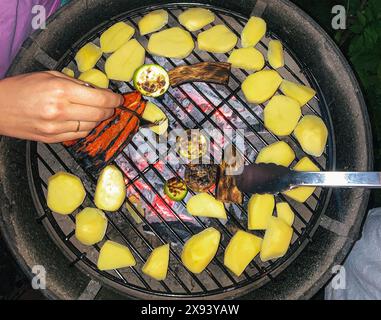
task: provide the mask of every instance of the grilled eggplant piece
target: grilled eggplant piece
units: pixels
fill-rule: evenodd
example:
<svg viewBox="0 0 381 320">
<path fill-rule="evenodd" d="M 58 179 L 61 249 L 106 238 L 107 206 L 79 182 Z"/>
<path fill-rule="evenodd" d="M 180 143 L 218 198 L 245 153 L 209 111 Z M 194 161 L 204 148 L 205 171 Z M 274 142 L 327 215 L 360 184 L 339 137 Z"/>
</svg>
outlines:
<svg viewBox="0 0 381 320">
<path fill-rule="evenodd" d="M 219 177 L 216 192 L 216 199 L 226 203 L 233 203 L 242 204 L 243 198 L 241 191 L 237 188 L 236 182 L 235 175 L 227 175 L 226 173 L 227 165 L 224 161 L 220 166 L 219 170 Z"/>
<path fill-rule="evenodd" d="M 197 164 L 192 165 L 187 165 L 185 170 L 184 179 L 186 184 L 189 188 L 195 192 L 205 192 L 209 190 L 213 185 L 216 181 L 217 169 L 217 165 L 209 164 Z"/>
</svg>

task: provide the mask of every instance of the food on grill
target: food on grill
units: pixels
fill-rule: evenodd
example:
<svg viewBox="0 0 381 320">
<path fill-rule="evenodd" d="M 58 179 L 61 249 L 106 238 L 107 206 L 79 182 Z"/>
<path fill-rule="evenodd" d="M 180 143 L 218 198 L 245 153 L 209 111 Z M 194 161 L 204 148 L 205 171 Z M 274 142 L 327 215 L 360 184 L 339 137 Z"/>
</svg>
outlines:
<svg viewBox="0 0 381 320">
<path fill-rule="evenodd" d="M 126 195 L 126 188 L 124 178 L 122 172 L 118 168 L 113 165 L 109 165 L 103 169 L 98 179 L 95 192 L 94 198 L 94 202 L 96 206 L 100 209 L 108 211 L 115 211 L 119 209 L 123 203 L 125 199 Z"/>
<path fill-rule="evenodd" d="M 182 25 L 187 29 L 192 32 L 202 29 L 202 28 L 211 23 L 215 20 L 215 16 L 214 13 L 207 9 L 203 8 L 189 8 L 183 12 L 179 15 L 178 19 L 181 25 Z"/>
<path fill-rule="evenodd" d="M 161 246 L 154 249 L 148 258 L 146 262 L 142 268 L 142 272 L 147 275 L 159 281 L 166 279 L 168 269 L 170 250 L 169 243 Z"/>
<path fill-rule="evenodd" d="M 109 79 L 128 82 L 132 79 L 134 73 L 138 68 L 144 64 L 145 58 L 145 50 L 136 39 L 131 39 L 116 51 L 109 57 L 107 59 L 105 65 L 105 71 Z"/>
<path fill-rule="evenodd" d="M 63 172 L 58 172 L 52 176 L 48 178 L 47 197 L 47 206 L 54 212 L 65 215 L 70 214 L 78 208 L 83 202 L 86 196 L 86 192 L 84 187 L 80 179 L 76 176 L 69 173 Z"/>
<path fill-rule="evenodd" d="M 272 216 L 275 205 L 275 200 L 273 195 L 267 194 L 255 194 L 251 196 L 251 197 L 248 203 L 248 230 L 263 230 L 267 229 L 269 218 Z"/>
<path fill-rule="evenodd" d="M 105 74 L 101 71 L 97 69 L 91 69 L 89 70 L 84 72 L 80 75 L 78 79 L 90 84 L 91 84 L 100 88 L 108 88 L 109 84 L 109 80 Z"/>
<path fill-rule="evenodd" d="M 165 26 L 168 22 L 168 15 L 167 11 L 160 9 L 151 12 L 147 14 L 139 20 L 138 24 L 139 30 L 141 35 L 145 35 L 159 30 Z"/>
<path fill-rule="evenodd" d="M 148 46 L 147 48 L 150 53 L 154 55 L 170 58 L 184 59 L 193 51 L 194 47 L 194 43 L 191 34 L 187 31 L 178 27 L 174 27 L 152 34 L 148 42 Z"/>
<path fill-rule="evenodd" d="M 295 215 L 290 206 L 287 202 L 280 202 L 276 204 L 276 210 L 278 218 L 279 218 L 283 220 L 290 226 L 292 226 L 293 223 L 295 218 Z"/>
<path fill-rule="evenodd" d="M 118 22 L 109 28 L 101 35 L 100 40 L 100 44 L 101 48 L 104 53 L 110 53 L 114 52 L 131 39 L 135 32 L 135 29 L 129 25 L 123 22 Z"/>
<path fill-rule="evenodd" d="M 187 187 L 185 183 L 182 179 L 175 177 L 174 177 L 170 179 L 164 184 L 164 192 L 170 199 L 175 201 L 179 201 L 183 200 L 186 196 L 188 192 L 188 191 Z"/>
<path fill-rule="evenodd" d="M 268 61 L 272 68 L 276 69 L 280 68 L 284 66 L 284 59 L 283 48 L 282 43 L 278 40 L 270 40 L 269 44 L 268 45 Z"/>
<path fill-rule="evenodd" d="M 167 91 L 170 84 L 168 74 L 164 68 L 156 64 L 150 64 L 142 66 L 135 71 L 133 78 L 134 87 L 145 96 L 157 97 L 163 95 Z"/>
<path fill-rule="evenodd" d="M 280 95 L 276 95 L 270 100 L 264 109 L 264 124 L 267 129 L 276 135 L 281 136 L 285 136 L 291 134 L 297 125 L 299 120 L 302 115 L 301 110 L 299 103 L 295 100 L 286 96 Z"/>
<path fill-rule="evenodd" d="M 166 119 L 164 122 L 157 126 L 153 126 L 149 128 L 155 133 L 159 135 L 163 134 L 167 131 L 168 127 L 168 120 L 165 114 L 161 109 L 151 102 L 147 102 L 145 109 L 142 115 L 142 118 L 149 121 L 154 122 L 160 121 L 164 119 Z"/>
<path fill-rule="evenodd" d="M 235 175 L 229 174 L 229 167 L 224 160 L 220 165 L 219 172 L 219 177 L 216 190 L 216 199 L 217 199 L 225 203 L 233 203 L 242 204 L 243 198 L 242 192 L 238 188 L 236 182 Z"/>
<path fill-rule="evenodd" d="M 301 187 L 297 187 L 293 189 L 284 192 L 284 194 L 293 199 L 301 203 L 305 202 L 308 198 L 312 195 L 316 188 L 314 187 L 307 187 L 303 186 Z M 303 157 L 293 168 L 293 170 L 300 171 L 320 171 L 318 167 L 307 157 Z"/>
<path fill-rule="evenodd" d="M 240 230 L 239 229 L 231 239 L 225 250 L 224 257 L 224 265 L 230 269 L 235 275 L 239 277 L 244 271 L 249 264 L 257 255 L 260 251 L 262 239 L 250 233 Z"/>
<path fill-rule="evenodd" d="M 227 219 L 226 211 L 223 202 L 217 200 L 211 195 L 205 192 L 203 192 L 193 196 L 188 200 L 187 205 L 187 210 L 191 215 L 222 219 Z"/>
<path fill-rule="evenodd" d="M 266 23 L 262 18 L 256 17 L 251 17 L 246 24 L 242 31 L 241 36 L 241 44 L 243 48 L 255 46 L 264 36 L 266 33 Z"/>
<path fill-rule="evenodd" d="M 208 141 L 204 134 L 203 134 L 198 130 L 193 130 L 189 129 L 183 134 L 177 137 L 177 144 L 176 144 L 178 152 L 182 157 L 188 160 L 192 160 L 199 159 L 207 153 L 208 149 Z"/>
<path fill-rule="evenodd" d="M 237 36 L 228 28 L 224 25 L 220 24 L 198 34 L 197 40 L 199 49 L 214 53 L 226 53 L 234 48 L 238 40 Z"/>
<path fill-rule="evenodd" d="M 328 134 L 328 130 L 325 124 L 321 118 L 317 116 L 313 115 L 306 115 L 300 120 L 295 129 L 294 134 L 296 138 L 301 146 L 304 152 L 310 155 L 317 157 L 321 156 L 325 148 L 327 142 Z"/>
<path fill-rule="evenodd" d="M 280 90 L 281 90 L 283 94 L 298 101 L 301 106 L 303 106 L 315 96 L 316 92 L 316 91 L 311 88 L 307 86 L 291 82 L 287 80 L 283 80 L 280 86 Z"/>
<path fill-rule="evenodd" d="M 141 202 L 139 198 L 135 195 L 132 195 L 128 197 L 128 200 L 129 202 L 126 202 L 125 206 L 127 210 L 137 224 L 143 223 L 142 222 L 142 220 L 139 214 L 144 217 L 145 216 L 145 212 Z M 130 205 L 129 201 L 132 204 Z M 135 211 L 134 209 L 135 207 Z"/>
<path fill-rule="evenodd" d="M 190 164 L 186 166 L 184 176 L 185 183 L 189 188 L 195 192 L 205 192 L 209 190 L 216 182 L 217 170 L 218 169 L 217 165 L 209 164 Z"/>
<path fill-rule="evenodd" d="M 257 71 L 262 70 L 265 64 L 265 60 L 262 53 L 258 50 L 252 47 L 244 48 L 234 49 L 228 58 L 228 62 L 232 64 L 233 67 L 238 68 L 244 69 L 252 71 Z"/>
<path fill-rule="evenodd" d="M 295 154 L 293 150 L 286 142 L 282 141 L 278 141 L 267 146 L 261 149 L 254 163 L 273 163 L 287 167 L 292 163 L 295 158 Z"/>
<path fill-rule="evenodd" d="M 105 215 L 100 209 L 87 207 L 77 214 L 75 218 L 76 223 L 75 230 L 75 236 L 82 244 L 87 245 L 92 245 L 101 241 L 104 237 L 106 232 L 107 226 L 107 219 Z"/>
<path fill-rule="evenodd" d="M 282 81 L 282 79 L 278 72 L 274 70 L 262 70 L 248 76 L 243 82 L 241 86 L 246 99 L 248 102 L 257 104 L 262 103 L 270 99 L 275 93 Z"/>
<path fill-rule="evenodd" d="M 75 74 L 73 70 L 67 67 L 64 67 L 61 72 L 66 75 L 70 77 L 74 78 Z"/>
<path fill-rule="evenodd" d="M 203 62 L 187 66 L 188 65 L 177 67 L 169 71 L 170 84 L 175 87 L 184 83 L 201 81 L 203 82 L 218 83 L 216 84 L 228 85 L 230 74 L 231 63 L 223 62 Z"/>
<path fill-rule="evenodd" d="M 202 272 L 213 259 L 217 252 L 221 236 L 220 232 L 212 227 L 206 229 L 188 239 L 185 244 L 181 255 L 181 259 L 184 266 L 192 272 L 197 274 Z"/>
<path fill-rule="evenodd" d="M 88 43 L 80 49 L 75 56 L 75 60 L 77 64 L 78 69 L 80 72 L 84 72 L 93 68 L 96 64 L 102 55 L 102 51 L 99 47 L 92 43 Z"/>
<path fill-rule="evenodd" d="M 97 265 L 98 269 L 102 271 L 122 268 L 134 266 L 136 265 L 136 261 L 131 252 L 129 248 L 123 245 L 113 241 L 107 240 L 103 245 L 100 250 Z"/>
<path fill-rule="evenodd" d="M 268 222 L 268 226 L 263 239 L 260 253 L 260 257 L 263 262 L 274 259 L 284 256 L 288 249 L 291 242 L 293 231 L 291 227 L 285 222 L 282 219 L 274 217 L 270 217 Z"/>
</svg>

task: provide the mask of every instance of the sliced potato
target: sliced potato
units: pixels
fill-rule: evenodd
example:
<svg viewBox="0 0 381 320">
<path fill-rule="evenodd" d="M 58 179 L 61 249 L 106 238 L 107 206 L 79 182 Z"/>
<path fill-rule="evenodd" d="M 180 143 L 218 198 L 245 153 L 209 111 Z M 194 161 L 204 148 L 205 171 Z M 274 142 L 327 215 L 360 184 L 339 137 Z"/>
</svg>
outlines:
<svg viewBox="0 0 381 320">
<path fill-rule="evenodd" d="M 206 192 L 202 192 L 193 196 L 188 200 L 187 205 L 187 209 L 190 214 L 194 216 L 213 217 L 211 218 L 227 219 L 226 212 L 223 202 L 217 200 L 212 196 Z"/>
<path fill-rule="evenodd" d="M 251 103 L 259 104 L 264 102 L 271 98 L 275 93 L 282 81 L 282 79 L 278 72 L 274 70 L 262 70 L 248 76 L 243 82 L 241 87 L 247 101 Z"/>
<path fill-rule="evenodd" d="M 136 265 L 136 261 L 129 248 L 123 245 L 113 241 L 107 240 L 103 245 L 99 253 L 98 259 L 97 266 L 99 270 L 109 270 L 122 268 L 134 266 Z"/>
<path fill-rule="evenodd" d="M 143 113 L 142 116 L 143 119 L 153 122 L 160 121 L 164 119 L 166 119 L 164 122 L 157 126 L 153 126 L 149 128 L 155 133 L 159 135 L 163 134 L 167 131 L 168 127 L 168 120 L 164 112 L 157 106 L 151 102 L 147 102 L 147 104 Z"/>
<path fill-rule="evenodd" d="M 266 34 L 266 30 L 267 28 L 266 23 L 262 18 L 256 17 L 251 17 L 243 29 L 241 35 L 241 44 L 243 48 L 255 46 L 264 36 Z"/>
<path fill-rule="evenodd" d="M 81 181 L 77 176 L 64 172 L 59 172 L 48 178 L 47 199 L 47 206 L 54 212 L 65 215 L 69 214 L 76 210 L 83 202 L 86 196 L 86 192 L 84 187 Z"/>
<path fill-rule="evenodd" d="M 75 60 L 77 64 L 78 69 L 81 73 L 91 69 L 94 68 L 94 67 L 102 55 L 102 51 L 99 47 L 92 43 L 88 43 L 80 49 L 77 53 L 75 57 Z"/>
<path fill-rule="evenodd" d="M 197 40 L 199 49 L 214 53 L 226 53 L 234 48 L 238 40 L 237 36 L 228 28 L 224 25 L 220 24 L 198 34 Z"/>
<path fill-rule="evenodd" d="M 283 48 L 282 43 L 278 40 L 270 40 L 268 46 L 268 61 L 272 68 L 276 69 L 280 68 L 284 66 L 284 59 Z"/>
<path fill-rule="evenodd" d="M 67 67 L 64 67 L 61 72 L 66 75 L 70 77 L 74 78 L 75 74 L 73 70 Z"/>
<path fill-rule="evenodd" d="M 87 207 L 77 214 L 75 218 L 76 223 L 75 232 L 76 237 L 82 244 L 87 245 L 92 245 L 99 242 L 104 238 L 107 228 L 107 219 L 104 213 L 100 209 Z"/>
<path fill-rule="evenodd" d="M 192 32 L 202 29 L 202 28 L 211 23 L 215 20 L 215 16 L 213 12 L 207 9 L 201 8 L 189 8 L 180 14 L 178 18 L 181 25 L 182 25 L 187 29 Z"/>
<path fill-rule="evenodd" d="M 141 218 L 136 212 L 136 211 L 140 213 L 140 215 L 144 217 L 145 216 L 145 212 L 143 207 L 142 206 L 141 202 L 137 196 L 133 195 L 132 195 L 128 197 L 128 199 L 132 204 L 131 206 L 127 201 L 125 205 L 125 206 L 127 210 L 130 214 L 136 223 L 139 224 L 143 222 Z M 135 211 L 134 209 L 135 207 Z"/>
<path fill-rule="evenodd" d="M 152 34 L 149 40 L 147 49 L 151 54 L 171 58 L 184 59 L 193 51 L 194 47 L 194 42 L 189 32 L 181 28 L 177 27 L 174 27 Z"/>
<path fill-rule="evenodd" d="M 192 236 L 185 244 L 181 255 L 181 259 L 185 267 L 192 272 L 197 274 L 202 272 L 212 260 L 217 252 L 221 236 L 220 232 L 212 227 L 210 227 L 197 234 Z"/>
<path fill-rule="evenodd" d="M 295 218 L 295 215 L 290 206 L 287 202 L 280 202 L 276 204 L 277 217 L 283 220 L 290 226 L 292 226 L 293 223 Z"/>
<path fill-rule="evenodd" d="M 106 60 L 105 67 L 105 71 L 109 79 L 128 82 L 132 79 L 133 75 L 137 68 L 144 64 L 145 58 L 145 50 L 140 44 L 137 40 L 133 39 L 123 45 L 116 51 Z"/>
<path fill-rule="evenodd" d="M 135 32 L 134 28 L 124 22 L 118 22 L 109 28 L 101 35 L 100 39 L 100 43 L 102 51 L 106 53 L 110 53 L 114 52 L 131 39 Z"/>
<path fill-rule="evenodd" d="M 98 87 L 101 88 L 108 88 L 109 84 L 109 80 L 105 74 L 99 70 L 97 69 L 91 69 L 89 70 L 84 72 L 80 75 L 78 79 Z"/>
<path fill-rule="evenodd" d="M 300 144 L 304 152 L 310 155 L 317 157 L 321 156 L 324 151 L 327 142 L 328 134 L 328 130 L 325 124 L 321 118 L 317 116 L 313 115 L 305 115 L 299 122 L 295 129 L 294 134 L 296 138 Z"/>
<path fill-rule="evenodd" d="M 246 48 L 234 49 L 228 59 L 228 62 L 232 64 L 232 67 L 244 69 L 258 71 L 264 68 L 265 62 L 264 58 L 262 54 L 259 50 L 249 47 L 251 48 Z"/>
<path fill-rule="evenodd" d="M 302 186 L 304 187 L 297 187 L 293 189 L 284 192 L 284 194 L 291 198 L 301 203 L 305 202 L 308 198 L 312 195 L 316 188 L 314 187 L 306 187 Z M 307 157 L 304 157 L 294 166 L 293 170 L 300 171 L 320 171 L 318 167 Z"/>
<path fill-rule="evenodd" d="M 286 96 L 280 95 L 275 95 L 269 102 L 266 106 L 264 110 L 264 124 L 267 129 L 276 135 L 281 136 L 285 136 L 291 134 L 297 125 L 299 120 L 302 115 L 301 110 L 299 103 L 295 100 Z"/>
<path fill-rule="evenodd" d="M 262 239 L 254 235 L 239 229 L 231 239 L 225 251 L 224 258 L 224 265 L 230 269 L 235 275 L 239 277 L 250 263 L 260 251 Z"/>
<path fill-rule="evenodd" d="M 298 101 L 301 106 L 303 106 L 308 102 L 315 96 L 316 92 L 316 91 L 309 87 L 304 85 L 294 83 L 287 80 L 283 80 L 280 86 L 280 90 L 281 90 L 283 94 L 294 99 Z"/>
<path fill-rule="evenodd" d="M 147 14 L 139 20 L 138 24 L 139 30 L 141 35 L 145 35 L 159 30 L 165 26 L 168 22 L 168 12 L 162 9 L 160 9 L 151 12 Z"/>
<path fill-rule="evenodd" d="M 100 175 L 98 179 L 94 197 L 94 202 L 96 206 L 100 209 L 108 211 L 116 211 L 120 208 L 124 201 L 126 196 L 126 188 L 124 179 L 123 175 L 119 169 L 113 165 L 108 165 L 102 170 Z"/>
<path fill-rule="evenodd" d="M 287 167 L 292 163 L 295 158 L 295 154 L 293 150 L 286 142 L 282 141 L 278 141 L 267 146 L 261 149 L 254 163 L 272 163 L 280 165 Z"/>
<path fill-rule="evenodd" d="M 146 262 L 142 268 L 142 272 L 147 275 L 159 281 L 166 279 L 168 269 L 170 249 L 169 243 L 161 246 L 154 249 L 150 255 Z"/>
<path fill-rule="evenodd" d="M 270 217 L 272 216 L 275 204 L 275 200 L 273 195 L 266 194 L 260 195 L 262 194 L 255 194 L 251 196 L 248 205 L 248 230 L 263 230 L 267 229 L 268 222 Z"/>
<path fill-rule="evenodd" d="M 265 235 L 263 239 L 260 253 L 260 257 L 263 262 L 274 259 L 284 256 L 288 249 L 291 242 L 293 231 L 291 227 L 285 222 L 282 219 L 274 217 L 270 217 Z"/>
</svg>

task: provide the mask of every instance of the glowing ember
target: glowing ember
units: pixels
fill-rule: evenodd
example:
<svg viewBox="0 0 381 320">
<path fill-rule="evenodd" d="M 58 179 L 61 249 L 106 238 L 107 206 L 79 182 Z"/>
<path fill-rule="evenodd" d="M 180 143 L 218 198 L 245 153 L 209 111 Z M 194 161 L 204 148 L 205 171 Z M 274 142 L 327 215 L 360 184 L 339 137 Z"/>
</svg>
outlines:
<svg viewBox="0 0 381 320">
<path fill-rule="evenodd" d="M 152 212 L 155 214 L 159 213 L 166 221 L 173 221 L 177 219 L 174 213 L 173 214 L 174 210 L 172 209 L 175 203 L 176 202 L 172 200 L 165 195 L 162 198 L 158 196 L 160 195 L 155 195 L 155 196 L 153 200 L 153 207 L 157 210 Z M 181 220 L 186 221 L 193 221 L 192 217 L 182 214 L 178 214 Z"/>
</svg>

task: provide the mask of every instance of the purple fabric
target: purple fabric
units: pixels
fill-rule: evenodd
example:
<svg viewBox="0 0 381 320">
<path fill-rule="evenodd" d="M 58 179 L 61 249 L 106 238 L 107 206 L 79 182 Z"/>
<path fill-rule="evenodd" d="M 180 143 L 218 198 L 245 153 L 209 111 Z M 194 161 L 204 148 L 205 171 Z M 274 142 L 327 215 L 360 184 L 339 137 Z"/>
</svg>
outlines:
<svg viewBox="0 0 381 320">
<path fill-rule="evenodd" d="M 49 16 L 60 6 L 60 0 L 0 0 L 0 79 L 3 78 L 9 67 L 12 61 L 18 52 L 22 44 L 33 30 L 32 25 L 33 14 L 32 13 L 32 9 L 34 5 L 42 5 L 45 7 L 47 16 Z"/>
</svg>

